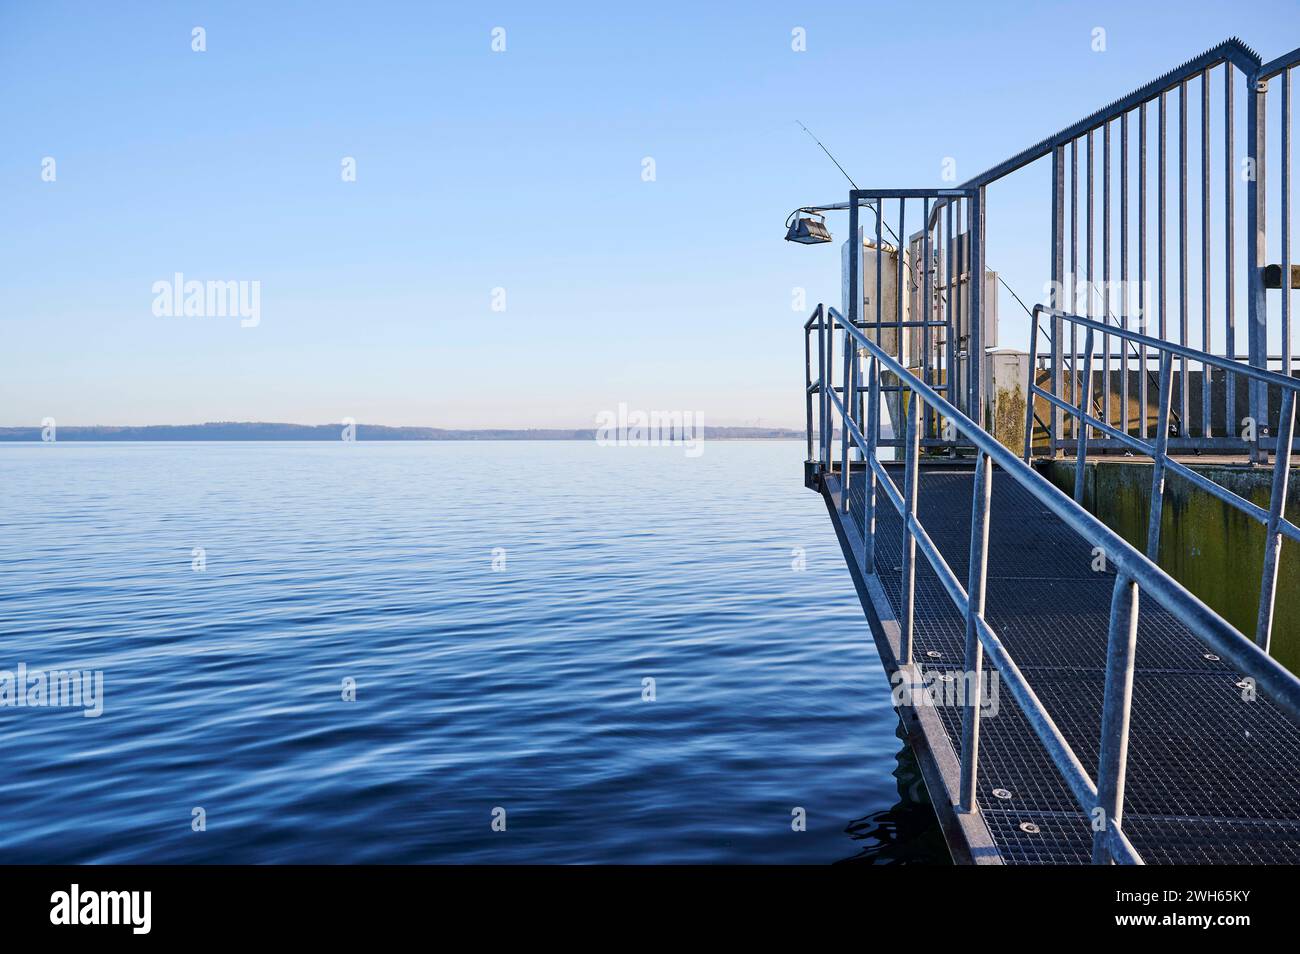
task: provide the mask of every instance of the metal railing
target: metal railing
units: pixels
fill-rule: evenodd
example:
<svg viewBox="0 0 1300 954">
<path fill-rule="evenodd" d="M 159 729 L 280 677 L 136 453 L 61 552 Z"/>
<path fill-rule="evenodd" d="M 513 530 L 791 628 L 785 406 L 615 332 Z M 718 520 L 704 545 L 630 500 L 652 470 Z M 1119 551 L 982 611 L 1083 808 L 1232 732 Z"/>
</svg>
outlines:
<svg viewBox="0 0 1300 954">
<path fill-rule="evenodd" d="M 1139 864 L 1144 862 L 1123 831 L 1122 822 L 1137 637 L 1139 593 L 1145 594 L 1176 617 L 1197 638 L 1242 673 L 1292 717 L 1300 721 L 1300 681 L 1136 549 L 1036 471 L 834 309 L 819 305 L 805 325 L 808 417 L 811 422 L 813 395 L 817 396 L 819 428 L 817 458 L 823 481 L 834 478 L 832 435 L 837 422 L 840 430 L 839 469 L 841 511 L 848 513 L 852 480 L 851 446 L 865 457 L 862 573 L 875 576 L 875 514 L 877 487 L 901 516 L 903 541 L 899 666 L 916 668 L 912 658 L 917 548 L 925 556 L 957 610 L 964 615 L 966 630 L 964 653 L 967 679 L 975 682 L 964 703 L 957 808 L 961 813 L 975 813 L 983 653 L 987 654 L 1094 829 L 1092 861 Z M 1094 783 L 1028 680 L 984 616 L 992 485 L 996 467 L 1087 541 L 1101 547 L 1117 571 L 1109 616 L 1099 761 Z M 916 515 L 920 427 L 926 409 L 932 410 L 976 448 L 968 578 L 964 588 Z M 881 375 L 894 374 L 906 399 L 902 490 L 898 488 L 880 459 Z M 833 343 L 838 329 L 843 334 L 842 386 L 834 386 Z M 811 331 L 818 332 L 818 377 L 811 379 Z M 866 407 L 858 385 L 862 360 L 868 363 Z M 1162 359 L 1166 381 L 1171 359 Z"/>
<path fill-rule="evenodd" d="M 1281 373 L 1292 371 L 1290 202 L 1291 72 L 1300 62 L 1300 48 L 1267 63 L 1241 41 L 1233 37 L 963 185 L 980 189 L 1039 158 L 1051 156 L 1051 305 L 1102 323 L 1099 370 L 1103 381 L 1098 418 L 1130 432 L 1130 369 L 1136 366 L 1137 433 L 1147 437 L 1150 378 L 1146 343 L 1125 347 L 1129 327 L 1165 342 L 1178 341 L 1177 361 L 1176 416 L 1180 426 L 1176 446 L 1186 449 L 1248 452 L 1255 461 L 1264 462 L 1275 443 L 1267 389 L 1249 374 L 1248 415 L 1256 424 L 1248 440 L 1238 433 L 1236 380 L 1240 364 L 1223 364 L 1222 431 L 1216 427 L 1210 370 L 1203 364 L 1198 395 L 1193 399 L 1192 367 L 1203 353 L 1235 359 L 1243 336 L 1249 365 L 1262 370 L 1270 367 L 1269 340 L 1275 337 Z M 1051 326 L 1051 390 L 1054 395 L 1079 405 L 1077 326 Z M 1070 433 L 1054 402 L 1047 425 L 1052 455 L 1078 447 L 1078 421 Z M 1279 79 L 1279 172 L 1269 169 L 1269 81 Z M 1281 263 L 1277 285 L 1267 281 L 1271 216 Z M 1244 92 L 1247 115 L 1238 131 L 1233 93 Z M 1176 197 L 1176 232 L 1169 234 L 1170 192 Z M 1244 236 L 1234 212 L 1243 199 L 1247 210 Z M 1269 288 L 1282 289 L 1270 316 Z M 1278 188 L 1278 209 L 1269 209 L 1270 188 Z M 1244 269 L 1237 250 L 1239 236 L 1245 240 Z M 1243 329 L 1236 314 L 1241 303 L 1247 314 Z M 1081 169 L 1085 194 L 1081 213 L 1079 198 Z M 1244 303 L 1237 300 L 1238 281 L 1245 287 Z M 1118 265 L 1119 288 L 1113 288 L 1114 264 Z M 1118 179 L 1118 203 L 1113 198 L 1112 179 Z M 1111 141 L 1118 137 L 1117 163 Z"/>
<path fill-rule="evenodd" d="M 847 316 L 858 327 L 872 334 L 876 344 L 890 350 L 926 383 L 964 409 L 975 406 L 982 388 L 980 363 L 976 356 L 984 353 L 983 326 L 973 318 L 984 314 L 985 282 L 972 279 L 985 273 L 981 194 L 971 189 L 916 189 L 853 189 L 849 203 L 850 247 L 859 249 L 851 258 L 847 286 Z M 864 243 L 866 232 L 859 225 L 863 208 L 874 214 L 874 240 Z M 885 310 L 885 267 L 893 271 L 894 307 Z M 943 445 L 932 420 L 924 419 L 925 445 Z M 867 255 L 873 259 L 874 287 L 864 288 Z M 909 210 L 920 222 L 918 233 L 908 236 Z M 886 202 L 892 203 L 897 215 L 887 218 Z M 874 306 L 864 306 L 868 291 Z M 900 390 L 895 385 L 884 388 L 887 393 Z"/>
<path fill-rule="evenodd" d="M 981 425 L 990 420 L 984 327 L 990 297 L 979 280 L 992 260 L 984 222 L 992 210 L 985 190 L 1041 159 L 1051 163 L 1049 304 L 1106 324 L 1100 343 L 1100 418 L 1127 431 L 1132 397 L 1140 408 L 1137 432 L 1147 437 L 1149 396 L 1154 383 L 1144 345 L 1126 349 L 1123 332 L 1130 329 L 1201 352 L 1236 359 L 1244 345 L 1248 366 L 1291 374 L 1293 363 L 1291 285 L 1300 281 L 1291 246 L 1291 88 L 1300 48 L 1266 63 L 1234 36 L 958 186 L 945 189 L 853 189 L 844 205 L 850 213 L 851 247 L 858 244 L 860 208 L 875 212 L 875 307 L 863 309 L 865 266 L 860 254 L 850 260 L 844 314 L 857 325 L 893 335 L 892 354 Z M 1247 440 L 1237 428 L 1237 363 L 1225 368 L 1221 404 L 1205 366 L 1197 389 L 1192 384 L 1194 358 L 1179 351 L 1174 402 L 1180 432 L 1172 447 L 1246 454 L 1263 463 L 1276 445 L 1267 387 L 1252 379 L 1245 396 L 1255 433 Z M 1051 392 L 1078 405 L 1078 342 L 1067 338 L 1064 322 L 1053 322 L 1050 331 Z M 917 323 L 903 320 L 904 258 L 913 239 L 903 228 L 919 218 L 921 231 L 912 266 L 922 310 Z M 883 224 L 898 245 L 895 314 L 882 312 Z M 1053 403 L 1046 424 L 1050 454 L 1070 453 L 1078 439 Z M 921 341 L 906 355 L 902 335 L 910 324 Z M 927 419 L 925 447 L 939 441 Z M 1098 450 L 1116 446 L 1105 438 L 1094 445 Z M 1245 229 L 1236 221 L 1244 203 Z M 908 201 L 923 208 L 907 215 Z M 1244 96 L 1244 122 L 1236 107 Z"/>
<path fill-rule="evenodd" d="M 1074 500 L 1082 506 L 1090 430 L 1094 429 L 1153 461 L 1146 555 L 1154 562 L 1158 560 L 1166 473 L 1171 473 L 1262 523 L 1267 529 L 1255 641 L 1267 653 L 1270 647 L 1279 559 L 1283 535 L 1300 543 L 1300 528 L 1284 517 L 1294 435 L 1296 402 L 1300 381 L 1287 375 L 1243 365 L 1233 361 L 1131 331 L 1115 329 L 1093 320 L 1039 304 L 1033 308 L 1028 380 L 1024 462 L 1031 459 L 1035 397 L 1040 397 L 1079 422 L 1075 469 Z M 1175 357 L 1202 363 L 1206 377 L 1213 366 L 1242 376 L 1257 385 L 1278 387 L 1282 394 L 1269 510 L 1263 509 L 1169 456 L 1173 364 Z M 1096 417 L 1089 409 L 1095 406 L 1092 360 L 1095 337 L 1107 333 L 1159 356 L 1159 386 L 1155 437 L 1150 441 L 1130 433 Z M 1041 314 L 1072 327 L 1086 331 L 1080 393 L 1074 406 L 1037 384 L 1036 347 Z"/>
</svg>

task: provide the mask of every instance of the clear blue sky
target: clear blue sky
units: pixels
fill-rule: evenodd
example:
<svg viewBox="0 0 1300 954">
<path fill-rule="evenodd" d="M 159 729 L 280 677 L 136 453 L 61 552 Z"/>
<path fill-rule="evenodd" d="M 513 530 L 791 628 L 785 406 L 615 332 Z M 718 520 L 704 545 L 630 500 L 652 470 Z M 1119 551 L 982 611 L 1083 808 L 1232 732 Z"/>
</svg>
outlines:
<svg viewBox="0 0 1300 954">
<path fill-rule="evenodd" d="M 4 2 L 0 9 L 0 83 L 3 297 L 0 301 L 0 424 L 130 424 L 241 420 L 486 426 L 591 426 L 601 408 L 698 410 L 707 423 L 802 426 L 802 348 L 790 290 L 838 304 L 840 224 L 836 245 L 804 248 L 781 242 L 783 217 L 799 203 L 843 200 L 847 184 L 794 122 L 807 122 L 862 185 L 939 185 L 941 158 L 952 155 L 962 180 L 1235 33 L 1269 59 L 1297 44 L 1300 4 L 1286 3 L 768 3 L 540 4 L 173 2 Z M 261 324 L 154 317 L 151 284 L 178 271 L 188 278 L 261 281 Z M 1029 241 L 994 264 L 1036 300 L 1047 252 Z M 340 181 L 342 157 L 357 158 L 357 182 Z M 791 51 L 792 28 L 806 28 L 808 52 Z M 206 28 L 207 52 L 191 51 L 192 27 Z M 507 51 L 491 52 L 491 29 L 505 27 Z M 1093 27 L 1107 29 L 1106 53 L 1090 49 Z M 57 160 L 57 181 L 41 181 L 45 156 Z M 644 156 L 655 158 L 657 181 L 641 181 Z M 506 288 L 506 311 L 491 310 L 493 288 Z"/>
</svg>

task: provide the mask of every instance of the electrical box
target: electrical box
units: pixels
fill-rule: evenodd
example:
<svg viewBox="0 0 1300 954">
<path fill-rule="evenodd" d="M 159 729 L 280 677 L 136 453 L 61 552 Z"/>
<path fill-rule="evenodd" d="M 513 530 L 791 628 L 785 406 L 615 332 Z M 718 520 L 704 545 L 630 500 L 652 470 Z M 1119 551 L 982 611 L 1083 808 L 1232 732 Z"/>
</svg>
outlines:
<svg viewBox="0 0 1300 954">
<path fill-rule="evenodd" d="M 947 380 L 948 347 L 950 313 L 956 327 L 953 349 L 958 379 L 962 383 L 969 381 L 972 309 L 969 231 L 954 237 L 953 272 L 949 281 L 947 244 L 931 240 L 929 263 L 930 298 L 929 309 L 925 307 L 925 268 L 918 267 L 908 274 L 908 297 L 912 304 L 912 314 L 928 316 L 926 320 L 945 323 L 929 329 L 931 381 L 938 383 Z M 982 292 L 983 334 L 981 345 L 986 355 L 998 345 L 998 273 L 985 269 Z M 913 363 L 918 366 L 925 351 L 924 328 L 908 329 L 908 353 L 918 357 Z M 908 238 L 913 262 L 924 263 L 924 232 L 918 231 Z"/>
<path fill-rule="evenodd" d="M 877 341 L 888 354 L 899 358 L 898 330 L 895 324 L 898 319 L 898 249 L 886 243 L 882 243 L 879 255 L 880 275 L 880 315 L 879 338 L 877 338 L 877 248 L 874 241 L 866 239 L 865 230 L 859 229 L 858 249 L 862 302 L 857 321 L 871 341 Z M 849 316 L 849 277 L 851 240 L 846 240 L 842 246 L 842 315 Z M 902 321 L 910 321 L 910 301 L 904 296 Z M 910 256 L 904 252 L 904 281 L 911 263 Z M 899 360 L 906 366 L 910 366 L 910 352 L 905 351 Z M 904 349 L 909 348 L 909 339 L 904 328 Z"/>
<path fill-rule="evenodd" d="M 913 373 L 940 386 L 956 375 L 956 393 L 950 396 L 963 409 L 972 364 L 970 242 L 969 231 L 954 237 L 953 243 L 937 242 L 932 234 L 928 257 L 926 253 L 924 230 L 910 235 L 902 253 L 902 322 L 934 322 L 929 328 L 918 325 L 899 330 L 899 249 L 883 242 L 879 250 L 860 228 L 857 242 L 845 241 L 842 245 L 842 281 L 841 314 L 849 315 L 850 254 L 856 243 L 861 288 L 861 306 L 856 317 L 863 332 Z M 985 268 L 982 291 L 983 331 L 981 343 L 985 356 L 998 346 L 998 274 Z M 880 320 L 877 324 L 877 257 L 880 269 Z M 901 408 L 888 401 L 891 417 L 897 425 Z M 949 367 L 949 337 L 952 341 L 954 367 Z M 931 293 L 926 301 L 927 276 Z M 949 254 L 952 260 L 952 274 L 949 278 Z M 957 327 L 950 336 L 950 321 Z M 980 366 L 987 372 L 987 359 Z"/>
<path fill-rule="evenodd" d="M 957 316 L 957 335 L 955 352 L 959 355 L 969 350 L 971 325 L 970 262 L 970 232 L 964 232 L 955 238 L 956 253 L 953 258 L 952 284 L 948 285 L 948 262 L 942 242 L 934 251 L 934 271 L 932 277 L 937 320 L 946 320 L 948 316 L 946 300 L 950 295 L 953 303 L 953 311 Z M 996 272 L 985 269 L 982 306 L 984 315 L 982 347 L 986 350 L 998 347 L 998 277 Z M 912 239 L 918 241 L 919 234 Z"/>
</svg>

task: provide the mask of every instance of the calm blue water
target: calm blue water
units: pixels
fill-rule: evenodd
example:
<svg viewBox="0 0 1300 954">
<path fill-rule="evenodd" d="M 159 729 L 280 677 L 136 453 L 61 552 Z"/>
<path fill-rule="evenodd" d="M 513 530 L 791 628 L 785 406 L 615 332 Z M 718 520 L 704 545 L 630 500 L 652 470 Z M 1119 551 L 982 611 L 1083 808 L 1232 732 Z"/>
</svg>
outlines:
<svg viewBox="0 0 1300 954">
<path fill-rule="evenodd" d="M 621 448 L 582 443 L 58 444 L 0 446 L 0 668 L 103 670 L 104 714 L 93 720 L 70 708 L 0 708 L 5 756 L 0 785 L 0 862 L 774 862 L 946 860 L 918 775 L 898 737 L 884 677 L 820 498 L 801 487 L 801 444 L 710 442 L 697 460 L 674 448 Z M 791 831 L 793 807 L 807 810 L 807 832 Z M 495 807 L 506 809 L 506 832 L 490 828 Z M 205 809 L 207 831 L 192 831 L 193 808 Z M 342 700 L 344 679 L 356 679 L 356 701 Z M 205 549 L 206 570 L 193 570 L 193 548 Z M 806 571 L 792 570 L 795 547 L 805 550 Z M 656 701 L 642 701 L 645 678 L 654 678 Z M 493 548 L 505 549 L 505 568 L 493 571 Z"/>
</svg>

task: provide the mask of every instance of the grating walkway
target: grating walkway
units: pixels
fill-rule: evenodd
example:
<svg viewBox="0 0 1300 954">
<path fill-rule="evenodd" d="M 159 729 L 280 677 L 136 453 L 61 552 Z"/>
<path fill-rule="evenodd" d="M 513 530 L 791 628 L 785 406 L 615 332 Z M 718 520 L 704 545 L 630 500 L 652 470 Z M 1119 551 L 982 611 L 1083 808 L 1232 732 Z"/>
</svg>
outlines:
<svg viewBox="0 0 1300 954">
<path fill-rule="evenodd" d="M 1300 727 L 1262 695 L 1247 703 L 1234 673 L 1153 600 L 1141 601 L 1124 823 L 1125 831 L 1147 863 L 1300 863 Z M 1010 479 L 993 472 L 986 615 L 1083 764 L 1096 777 L 1112 572 L 1093 572 L 1093 548 Z M 1089 863 L 1092 829 L 1008 691 L 1003 691 L 998 715 L 981 720 L 978 803 L 1003 861 L 1020 864 Z M 967 579 L 973 471 L 945 465 L 921 468 L 917 515 L 963 585 Z M 914 656 L 924 669 L 947 672 L 963 666 L 964 621 L 918 548 Z M 896 615 L 901 615 L 901 520 L 886 496 L 878 493 L 876 572 Z M 865 481 L 855 471 L 850 486 L 850 514 L 845 529 L 861 536 Z M 960 753 L 961 709 L 949 706 L 938 709 L 949 744 Z M 902 486 L 901 466 L 889 466 L 897 486 Z M 1279 593 L 1279 609 L 1298 596 Z M 1010 798 L 993 796 L 994 788 L 1010 792 Z"/>
</svg>

